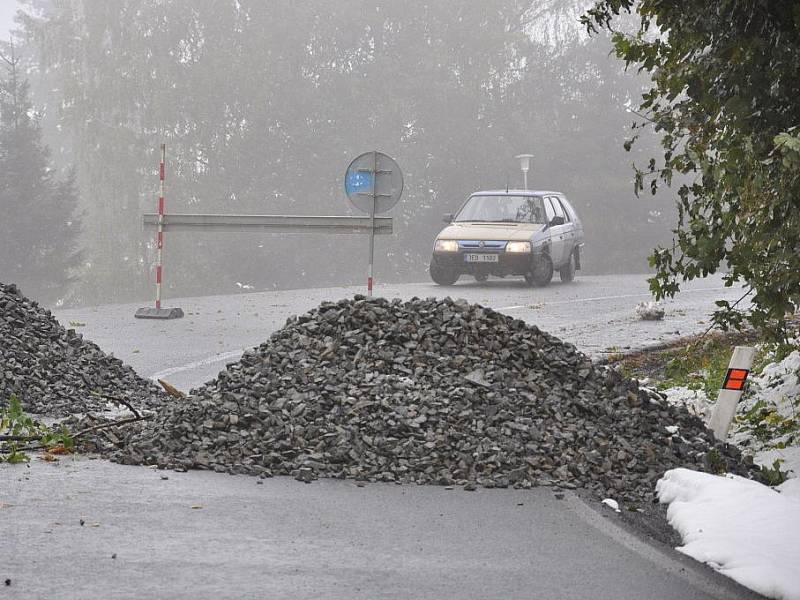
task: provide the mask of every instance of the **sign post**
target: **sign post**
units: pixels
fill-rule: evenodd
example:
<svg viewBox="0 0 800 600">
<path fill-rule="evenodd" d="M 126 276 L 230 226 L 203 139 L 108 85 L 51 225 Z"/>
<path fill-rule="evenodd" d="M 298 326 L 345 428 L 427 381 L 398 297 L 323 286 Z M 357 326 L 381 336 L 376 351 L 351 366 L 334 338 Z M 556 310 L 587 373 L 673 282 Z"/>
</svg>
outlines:
<svg viewBox="0 0 800 600">
<path fill-rule="evenodd" d="M 393 159 L 387 155 L 377 151 L 373 151 L 362 154 L 352 161 L 345 174 L 345 191 L 354 207 L 369 214 L 371 225 L 369 249 L 367 281 L 367 295 L 372 296 L 374 276 L 374 242 L 376 213 L 388 212 L 400 199 L 403 189 L 403 178 L 401 169 Z"/>
</svg>

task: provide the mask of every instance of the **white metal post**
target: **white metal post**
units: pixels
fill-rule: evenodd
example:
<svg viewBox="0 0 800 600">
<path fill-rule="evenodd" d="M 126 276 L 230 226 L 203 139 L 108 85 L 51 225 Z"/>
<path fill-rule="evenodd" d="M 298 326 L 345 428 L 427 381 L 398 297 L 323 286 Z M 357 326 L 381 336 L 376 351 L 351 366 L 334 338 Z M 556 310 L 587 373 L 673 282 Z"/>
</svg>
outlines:
<svg viewBox="0 0 800 600">
<path fill-rule="evenodd" d="M 756 348 L 743 346 L 737 346 L 734 350 L 727 372 L 709 423 L 709 428 L 713 431 L 716 438 L 722 442 L 726 439 L 730 425 L 736 412 L 737 404 L 742 394 L 746 380 L 752 366 Z"/>
<path fill-rule="evenodd" d="M 367 295 L 371 297 L 373 293 L 373 273 L 374 251 L 375 227 L 375 215 L 377 203 L 377 178 L 378 174 L 377 163 L 377 151 L 373 151 L 373 169 L 372 202 L 370 216 L 371 224 L 370 233 L 369 254 L 368 277 Z"/>
</svg>

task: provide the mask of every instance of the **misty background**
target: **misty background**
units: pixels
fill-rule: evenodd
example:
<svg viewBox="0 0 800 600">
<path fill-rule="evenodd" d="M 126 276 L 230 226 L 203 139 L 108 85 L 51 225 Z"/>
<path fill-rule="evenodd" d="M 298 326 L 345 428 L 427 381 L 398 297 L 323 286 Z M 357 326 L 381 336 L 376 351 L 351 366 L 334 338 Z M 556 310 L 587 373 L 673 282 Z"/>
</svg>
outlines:
<svg viewBox="0 0 800 600">
<path fill-rule="evenodd" d="M 631 164 L 658 154 L 657 140 L 644 135 L 629 154 L 622 148 L 634 119 L 626 107 L 638 105 L 646 80 L 623 69 L 604 34 L 588 38 L 577 19 L 592 2 L 568 0 L 435 0 L 305 2 L 226 0 L 24 0 L 0 0 L 0 33 L 12 42 L 29 89 L 30 113 L 40 129 L 54 181 L 74 180 L 74 212 L 56 219 L 16 225 L 0 247 L 44 233 L 51 238 L 74 234 L 75 257 L 62 284 L 54 285 L 33 270 L 18 269 L 12 282 L 0 263 L 0 281 L 19 283 L 27 294 L 42 301 L 87 304 L 150 299 L 154 290 L 155 232 L 142 227 L 141 214 L 157 210 L 159 144 L 167 143 L 166 212 L 289 214 L 357 214 L 344 195 L 343 175 L 354 156 L 375 149 L 393 156 L 405 172 L 403 199 L 387 215 L 395 217 L 394 235 L 376 238 L 376 282 L 426 281 L 431 248 L 444 212 L 453 212 L 473 190 L 523 186 L 516 154 L 533 153 L 528 187 L 563 191 L 579 212 L 587 232 L 582 274 L 648 272 L 646 256 L 655 244 L 669 242 L 676 212 L 670 195 L 634 197 Z M 165 234 L 165 297 L 262 290 L 362 283 L 366 277 L 367 236 L 212 233 L 199 230 Z M 23 211 L 23 200 L 5 194 L 0 218 Z M 0 65 L 0 80 L 10 77 L 6 63 Z M 8 19 L 14 8 L 22 9 L 12 25 Z"/>
</svg>

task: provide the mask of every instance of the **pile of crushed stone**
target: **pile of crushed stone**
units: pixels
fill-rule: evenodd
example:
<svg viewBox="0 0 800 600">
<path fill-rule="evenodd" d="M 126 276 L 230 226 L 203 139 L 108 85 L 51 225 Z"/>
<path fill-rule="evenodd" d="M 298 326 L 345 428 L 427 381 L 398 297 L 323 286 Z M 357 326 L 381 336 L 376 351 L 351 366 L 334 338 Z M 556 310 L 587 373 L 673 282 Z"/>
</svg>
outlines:
<svg viewBox="0 0 800 600">
<path fill-rule="evenodd" d="M 284 327 L 187 398 L 164 407 L 153 420 L 130 433 L 113 458 L 126 464 L 151 464 L 174 469 L 201 469 L 266 476 L 291 475 L 307 482 L 319 477 L 489 487 L 553 485 L 631 501 L 653 501 L 655 483 L 666 470 L 677 467 L 755 475 L 758 469 L 743 463 L 737 449 L 716 442 L 702 421 L 607 368 L 596 367 L 574 347 L 522 321 L 461 300 L 414 299 L 406 302 L 359 297 L 323 305 L 303 316 L 291 318 Z"/>
<path fill-rule="evenodd" d="M 18 396 L 25 410 L 32 413 L 53 416 L 63 416 L 107 409 L 111 398 L 122 398 L 137 408 L 155 408 L 163 404 L 167 396 L 150 382 L 139 377 L 131 368 L 115 357 L 107 355 L 94 344 L 85 340 L 72 329 L 64 329 L 50 312 L 24 296 L 16 286 L 0 283 L 0 406 L 5 406 L 12 395 Z"/>
</svg>

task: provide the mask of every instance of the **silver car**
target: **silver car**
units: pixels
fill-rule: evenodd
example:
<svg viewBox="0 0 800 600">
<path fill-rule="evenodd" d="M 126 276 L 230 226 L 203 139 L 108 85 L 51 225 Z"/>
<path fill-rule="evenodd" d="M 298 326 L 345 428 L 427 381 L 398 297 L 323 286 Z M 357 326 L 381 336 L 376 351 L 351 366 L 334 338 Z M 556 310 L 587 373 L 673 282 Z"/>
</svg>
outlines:
<svg viewBox="0 0 800 600">
<path fill-rule="evenodd" d="M 581 252 L 584 245 L 583 227 L 573 207 L 562 193 L 550 191 L 501 190 L 475 192 L 466 200 L 457 213 L 445 215 L 444 219 L 449 225 L 440 232 L 435 241 L 430 267 L 431 278 L 439 285 L 453 285 L 461 275 L 471 275 L 478 281 L 485 281 L 490 277 L 523 276 L 529 284 L 543 286 L 550 282 L 556 270 L 563 282 L 571 282 L 581 266 Z"/>
</svg>

